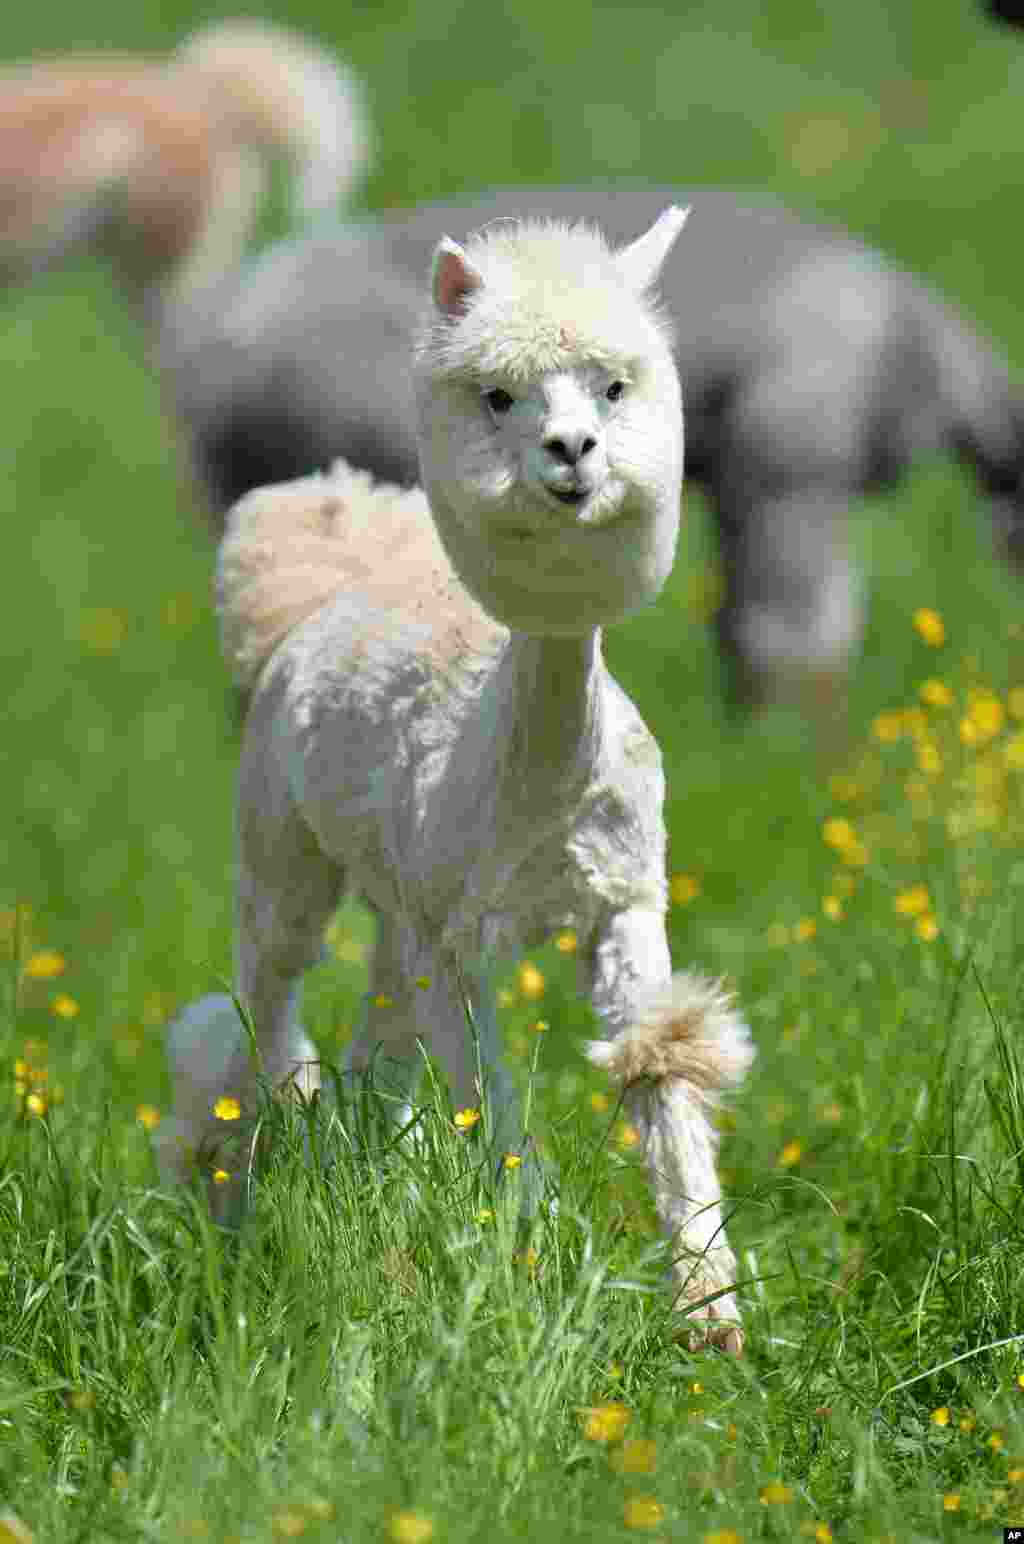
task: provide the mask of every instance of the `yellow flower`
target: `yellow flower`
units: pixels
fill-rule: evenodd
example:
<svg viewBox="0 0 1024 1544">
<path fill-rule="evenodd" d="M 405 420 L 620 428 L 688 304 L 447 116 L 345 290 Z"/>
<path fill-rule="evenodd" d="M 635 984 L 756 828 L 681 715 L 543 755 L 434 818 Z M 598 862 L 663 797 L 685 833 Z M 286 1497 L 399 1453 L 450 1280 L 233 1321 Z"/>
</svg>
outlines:
<svg viewBox="0 0 1024 1544">
<path fill-rule="evenodd" d="M 239 1101 L 235 1096 L 225 1095 L 218 1098 L 213 1107 L 213 1113 L 217 1119 L 228 1122 L 239 1119 L 241 1115 L 241 1106 Z"/>
<path fill-rule="evenodd" d="M 705 1392 L 703 1384 L 699 1381 L 694 1381 L 689 1386 L 689 1393 L 692 1395 L 700 1395 Z"/>
<path fill-rule="evenodd" d="M 51 979 L 63 973 L 66 968 L 66 961 L 60 953 L 54 950 L 42 950 L 32 954 L 26 962 L 24 972 L 27 977 L 34 979 Z"/>
<path fill-rule="evenodd" d="M 529 961 L 525 961 L 518 967 L 517 978 L 518 989 L 521 995 L 529 1000 L 538 1000 L 545 992 L 545 979 L 542 973 Z"/>
<path fill-rule="evenodd" d="M 415 977 L 415 984 L 418 989 L 425 991 L 429 989 L 431 985 L 431 976 L 423 974 Z"/>
<path fill-rule="evenodd" d="M 655 1472 L 657 1458 L 657 1445 L 652 1439 L 627 1439 L 611 1454 L 611 1465 L 617 1472 L 627 1474 L 646 1474 Z"/>
<path fill-rule="evenodd" d="M 82 622 L 80 634 L 83 643 L 94 652 L 100 654 L 108 654 L 113 652 L 122 644 L 127 632 L 127 621 L 123 615 L 109 608 L 98 608 L 88 613 Z"/>
<path fill-rule="evenodd" d="M 555 947 L 560 953 L 567 954 L 573 953 L 577 950 L 578 942 L 576 932 L 571 929 L 566 929 L 558 934 L 555 939 Z"/>
<path fill-rule="evenodd" d="M 161 1114 L 158 1108 L 151 1104 L 144 1104 L 137 1105 L 135 1113 L 136 1119 L 147 1131 L 152 1131 L 160 1124 Z"/>
<path fill-rule="evenodd" d="M 998 1452 L 1002 1450 L 1005 1445 L 1005 1441 L 1001 1432 L 995 1431 L 990 1436 L 987 1444 L 993 1451 Z"/>
<path fill-rule="evenodd" d="M 534 1273 L 539 1263 L 539 1253 L 532 1247 L 528 1247 L 524 1253 L 516 1257 L 517 1263 L 522 1263 L 530 1274 Z"/>
<path fill-rule="evenodd" d="M 736 1442 L 738 1435 L 738 1429 L 735 1423 L 729 1422 L 726 1428 L 726 1439 L 730 1442 Z"/>
<path fill-rule="evenodd" d="M 45 1097 L 37 1092 L 33 1092 L 27 1095 L 25 1102 L 26 1107 L 31 1114 L 41 1117 L 47 1112 L 47 1102 Z"/>
<path fill-rule="evenodd" d="M 33 1544 L 34 1534 L 12 1511 L 4 1510 L 0 1515 L 0 1544 Z"/>
<path fill-rule="evenodd" d="M 803 918 L 796 925 L 794 930 L 796 939 L 801 942 L 808 941 L 816 936 L 817 930 L 817 924 L 815 920 L 811 918 Z"/>
<path fill-rule="evenodd" d="M 1008 1470 L 1007 1477 L 1008 1482 L 1012 1485 L 1019 1485 L 1024 1484 L 1024 1467 L 1015 1467 Z"/>
<path fill-rule="evenodd" d="M 631 1412 L 623 1403 L 613 1402 L 581 1411 L 584 1420 L 583 1434 L 586 1439 L 597 1442 L 610 1443 L 620 1441 L 631 1418 Z"/>
<path fill-rule="evenodd" d="M 913 615 L 913 625 L 924 642 L 933 647 L 941 647 L 945 640 L 945 628 L 943 620 L 939 613 L 933 609 L 924 607 L 917 609 Z"/>
<path fill-rule="evenodd" d="M 626 1150 L 636 1147 L 641 1141 L 641 1134 L 636 1126 L 628 1122 L 623 1122 L 616 1128 L 615 1139 L 619 1147 Z"/>
<path fill-rule="evenodd" d="M 941 776 L 943 769 L 943 761 L 938 749 L 932 741 L 925 740 L 918 743 L 915 752 L 917 762 L 919 769 L 925 776 L 935 778 Z"/>
<path fill-rule="evenodd" d="M 404 1511 L 393 1514 L 389 1523 L 389 1538 L 396 1544 L 426 1544 L 434 1537 L 434 1526 L 431 1520 L 419 1513 Z"/>
<path fill-rule="evenodd" d="M 741 1535 L 731 1528 L 727 1528 L 704 1535 L 703 1544 L 742 1544 Z"/>
<path fill-rule="evenodd" d="M 664 1507 L 653 1497 L 645 1496 L 634 1496 L 627 1500 L 624 1507 L 624 1522 L 626 1527 L 634 1529 L 645 1529 L 657 1527 L 665 1517 Z"/>
<path fill-rule="evenodd" d="M 624 1368 L 622 1364 L 617 1362 L 612 1362 L 608 1368 L 608 1375 L 611 1380 L 616 1381 L 620 1381 L 624 1375 Z"/>
<path fill-rule="evenodd" d="M 954 694 L 942 681 L 935 679 L 928 679 L 919 686 L 919 693 L 922 699 L 928 706 L 937 707 L 945 707 L 951 705 L 954 699 Z"/>
<path fill-rule="evenodd" d="M 970 717 L 965 717 L 960 720 L 958 732 L 962 744 L 969 746 L 977 744 L 981 738 L 981 734 L 974 720 Z"/>
<path fill-rule="evenodd" d="M 759 1499 L 762 1504 L 767 1505 L 787 1504 L 792 1501 L 793 1493 L 791 1488 L 780 1481 L 772 1481 L 759 1492 Z"/>
<path fill-rule="evenodd" d="M 700 881 L 694 876 L 686 873 L 677 873 L 670 879 L 669 892 L 672 903 L 676 905 L 687 905 L 700 895 L 701 891 Z"/>
<path fill-rule="evenodd" d="M 608 1095 L 600 1091 L 594 1091 L 589 1097 L 590 1106 L 593 1112 L 597 1114 L 606 1113 L 610 1106 L 610 1101 Z"/>
<path fill-rule="evenodd" d="M 989 690 L 979 690 L 968 693 L 968 716 L 976 727 L 979 737 L 985 740 L 993 738 L 1001 731 L 1005 721 L 1005 711 L 999 699 Z"/>
<path fill-rule="evenodd" d="M 777 1161 L 780 1166 L 786 1168 L 794 1166 L 800 1161 L 803 1155 L 802 1143 L 798 1140 L 792 1140 L 786 1144 L 780 1153 Z"/>
<path fill-rule="evenodd" d="M 213 1171 L 212 1176 L 214 1184 L 221 1186 L 228 1182 L 230 1178 L 230 1173 L 222 1168 L 218 1168 Z"/>
<path fill-rule="evenodd" d="M 957 1493 L 946 1493 L 943 1497 L 943 1508 L 945 1512 L 959 1512 L 961 1504 L 961 1496 Z"/>
<path fill-rule="evenodd" d="M 976 1426 L 976 1418 L 972 1413 L 968 1412 L 961 1417 L 958 1423 L 960 1430 L 967 1434 L 973 1432 Z"/>
<path fill-rule="evenodd" d="M 372 1000 L 374 1006 L 379 1009 L 387 1009 L 393 1006 L 393 999 L 387 994 L 381 993 L 374 996 Z"/>
<path fill-rule="evenodd" d="M 308 1518 L 300 1511 L 290 1508 L 274 1513 L 272 1521 L 275 1534 L 286 1538 L 297 1537 L 305 1532 L 308 1524 Z"/>
<path fill-rule="evenodd" d="M 915 924 L 915 930 L 918 936 L 925 942 L 931 942 L 938 936 L 939 930 L 937 921 L 933 915 L 926 915 L 918 919 Z"/>
<path fill-rule="evenodd" d="M 903 732 L 903 722 L 900 714 L 895 712 L 888 712 L 877 715 L 871 724 L 871 731 L 874 737 L 884 743 L 892 743 L 898 740 Z"/>
<path fill-rule="evenodd" d="M 909 917 L 916 917 L 928 913 L 931 907 L 931 901 L 928 889 L 923 885 L 916 885 L 907 890 L 900 892 L 894 900 L 894 909 L 901 915 Z"/>
<path fill-rule="evenodd" d="M 1024 1389 L 1024 1372 L 1020 1372 L 1017 1377 L 1017 1382 L 1018 1386 Z"/>
<path fill-rule="evenodd" d="M 493 1210 L 489 1208 L 482 1208 L 476 1213 L 475 1220 L 479 1225 L 484 1225 L 493 1220 L 494 1216 Z"/>
<path fill-rule="evenodd" d="M 57 1016 L 64 1019 L 71 1019 L 77 1016 L 80 1010 L 78 1002 L 72 997 L 66 994 L 59 994 L 53 999 L 51 1004 L 52 1012 Z"/>
<path fill-rule="evenodd" d="M 548 1021 L 538 1019 L 532 1026 L 533 1031 L 537 1033 L 542 1033 L 550 1028 Z"/>
<path fill-rule="evenodd" d="M 843 817 L 831 817 L 823 822 L 822 833 L 823 839 L 827 845 L 840 852 L 849 847 L 857 845 L 859 839 L 853 826 L 850 821 Z"/>
<path fill-rule="evenodd" d="M 841 899 L 835 895 L 829 894 L 822 900 L 822 910 L 829 919 L 835 922 L 842 920 L 844 913 Z"/>
<path fill-rule="evenodd" d="M 503 1161 L 503 1165 L 506 1170 L 514 1170 L 521 1165 L 522 1159 L 520 1155 L 513 1153 L 505 1153 Z"/>
<path fill-rule="evenodd" d="M 479 1109 L 473 1108 L 465 1108 L 455 1113 L 454 1123 L 457 1128 L 464 1131 L 470 1130 L 481 1120 L 481 1113 Z"/>
<path fill-rule="evenodd" d="M 948 1426 L 950 1421 L 950 1411 L 948 1406 L 941 1406 L 932 1411 L 930 1418 L 932 1424 L 944 1428 Z"/>
</svg>

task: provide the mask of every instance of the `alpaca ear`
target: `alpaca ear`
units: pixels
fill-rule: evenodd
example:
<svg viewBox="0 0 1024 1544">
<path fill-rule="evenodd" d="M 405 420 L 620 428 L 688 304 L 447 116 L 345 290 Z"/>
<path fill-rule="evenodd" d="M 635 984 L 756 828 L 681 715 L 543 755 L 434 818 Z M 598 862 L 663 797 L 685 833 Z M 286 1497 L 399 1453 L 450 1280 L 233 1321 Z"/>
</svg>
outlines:
<svg viewBox="0 0 1024 1544">
<path fill-rule="evenodd" d="M 432 270 L 432 293 L 435 306 L 444 316 L 453 317 L 464 314 L 467 298 L 483 284 L 482 275 L 469 260 L 462 248 L 448 237 L 443 237 L 435 251 Z"/>
<path fill-rule="evenodd" d="M 640 293 L 655 283 L 665 260 L 688 217 L 690 209 L 670 205 L 658 218 L 650 229 L 616 254 L 615 263 L 628 286 Z"/>
</svg>

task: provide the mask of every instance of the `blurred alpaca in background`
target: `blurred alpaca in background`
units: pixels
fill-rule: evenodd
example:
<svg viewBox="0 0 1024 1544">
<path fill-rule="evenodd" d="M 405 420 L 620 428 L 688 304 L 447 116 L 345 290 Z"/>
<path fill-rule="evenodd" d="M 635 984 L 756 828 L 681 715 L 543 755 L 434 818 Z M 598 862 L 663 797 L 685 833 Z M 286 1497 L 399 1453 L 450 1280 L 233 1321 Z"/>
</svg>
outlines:
<svg viewBox="0 0 1024 1544">
<path fill-rule="evenodd" d="M 558 214 L 590 220 L 620 241 L 672 201 L 693 206 L 686 258 L 665 284 L 687 416 L 687 476 L 703 487 L 717 524 L 725 591 L 715 622 L 736 703 L 755 703 L 783 696 L 829 696 L 844 674 L 864 627 L 864 584 L 850 555 L 844 515 L 851 497 L 897 485 L 920 454 L 949 451 L 969 463 L 991 505 L 998 546 L 1016 564 L 1024 560 L 1024 412 L 998 354 L 923 285 L 843 233 L 803 221 L 775 204 L 708 190 L 515 190 L 322 229 L 279 244 L 252 265 L 239 262 L 264 191 L 266 147 L 289 146 L 299 168 L 299 202 L 306 211 L 344 196 L 364 164 L 369 139 L 358 92 L 339 65 L 303 41 L 258 24 L 229 23 L 200 32 L 162 66 L 52 63 L 13 77 L 0 95 L 0 273 L 17 279 L 79 245 L 106 253 L 144 313 L 218 531 L 226 508 L 248 490 L 327 466 L 337 456 L 403 486 L 418 478 L 409 402 L 409 350 L 435 230 L 463 233 L 498 217 Z"/>
<path fill-rule="evenodd" d="M 1024 410 L 1000 356 L 923 285 L 841 232 L 811 224 L 772 204 L 717 191 L 643 190 L 515 189 L 319 232 L 275 247 L 249 270 L 220 322 L 218 390 L 192 418 L 198 463 L 219 507 L 253 486 L 328 464 L 336 453 L 402 485 L 417 478 L 406 357 L 435 230 L 464 231 L 519 214 L 587 219 L 620 241 L 672 201 L 693 207 L 684 258 L 666 277 L 662 295 L 673 320 L 687 424 L 686 476 L 703 487 L 717 524 L 726 593 L 716 620 L 722 652 L 732 668 L 735 699 L 746 703 L 830 690 L 841 678 L 863 629 L 864 587 L 849 552 L 844 514 L 852 496 L 893 486 L 908 474 L 916 456 L 947 451 L 969 463 L 990 503 L 998 546 L 1016 565 L 1024 561 Z"/>
<path fill-rule="evenodd" d="M 233 296 L 241 261 L 267 197 L 273 158 L 284 155 L 294 168 L 293 205 L 299 219 L 333 208 L 361 177 L 370 155 L 370 132 L 361 89 L 340 61 L 308 39 L 262 21 L 227 21 L 199 29 L 166 59 L 103 54 L 49 58 L 0 74 L 0 284 L 20 282 L 82 250 L 105 256 L 150 334 L 155 360 L 174 393 L 176 410 L 188 429 L 206 410 L 197 395 L 200 382 L 218 399 L 224 388 L 208 378 L 203 344 L 216 331 L 226 282 Z"/>
</svg>

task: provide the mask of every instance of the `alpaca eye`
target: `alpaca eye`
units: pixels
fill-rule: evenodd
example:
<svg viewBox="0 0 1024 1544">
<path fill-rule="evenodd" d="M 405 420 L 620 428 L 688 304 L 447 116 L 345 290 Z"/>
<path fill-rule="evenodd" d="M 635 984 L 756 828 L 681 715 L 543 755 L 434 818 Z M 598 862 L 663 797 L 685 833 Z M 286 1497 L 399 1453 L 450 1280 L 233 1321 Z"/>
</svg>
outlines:
<svg viewBox="0 0 1024 1544">
<path fill-rule="evenodd" d="M 620 399 L 625 389 L 624 382 L 617 380 L 610 384 L 605 393 L 607 400 L 614 403 Z"/>
<path fill-rule="evenodd" d="M 492 412 L 499 416 L 508 412 L 514 404 L 514 398 L 506 391 L 500 388 L 494 388 L 484 393 L 484 399 Z"/>
</svg>

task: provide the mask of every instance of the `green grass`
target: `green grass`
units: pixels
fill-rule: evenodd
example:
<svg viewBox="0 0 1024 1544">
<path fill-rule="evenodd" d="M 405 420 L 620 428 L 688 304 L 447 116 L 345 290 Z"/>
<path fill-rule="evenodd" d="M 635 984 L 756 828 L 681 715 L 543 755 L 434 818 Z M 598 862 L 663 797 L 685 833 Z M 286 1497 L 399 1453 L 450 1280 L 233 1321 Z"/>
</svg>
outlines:
<svg viewBox="0 0 1024 1544">
<path fill-rule="evenodd" d="M 756 1033 L 759 1061 L 723 1124 L 732 1234 L 748 1284 L 746 1359 L 690 1353 L 671 1312 L 645 1187 L 601 1084 L 578 1052 L 588 1021 L 555 948 L 537 955 L 546 995 L 506 1005 L 509 1053 L 534 1088 L 536 1127 L 557 1166 L 562 1204 L 520 1233 L 513 1183 L 495 1195 L 472 1135 L 457 1134 L 441 1099 L 427 1091 L 416 1144 L 353 1148 L 337 1120 L 319 1111 L 308 1169 L 301 1116 L 267 1112 L 280 1135 L 241 1236 L 219 1235 L 191 1197 L 161 1194 L 136 1108 L 167 1104 L 161 1028 L 172 1011 L 230 976 L 235 719 L 209 602 L 211 553 L 135 329 L 100 272 L 80 270 L 5 299 L 0 316 L 4 648 L 0 653 L 0 898 L 4 987 L 0 1052 L 0 1500 L 43 1540 L 387 1540 L 400 1513 L 429 1520 L 441 1541 L 612 1540 L 637 1534 L 690 1541 L 804 1538 L 986 1541 L 1024 1514 L 1024 1340 L 1022 981 L 1022 773 L 1005 767 L 1015 725 L 972 747 L 957 737 L 970 688 L 1024 686 L 1018 588 L 989 559 L 984 517 L 967 480 L 944 465 L 922 467 L 906 492 L 856 511 L 857 542 L 871 580 L 871 620 L 849 696 L 849 751 L 827 765 L 800 720 L 779 711 L 739 730 L 724 719 L 707 630 L 691 616 L 692 577 L 713 559 L 699 501 L 692 500 L 677 574 L 658 605 L 608 638 L 608 656 L 666 750 L 672 871 L 695 876 L 701 893 L 671 913 L 674 959 L 730 976 Z M 327 7 L 279 5 L 274 13 L 336 42 L 371 83 L 381 143 L 369 208 L 497 182 L 627 177 L 764 188 L 846 222 L 943 287 L 1020 362 L 1024 357 L 1019 301 L 1020 43 L 959 4 L 722 0 L 685 9 L 541 4 Z M 163 46 L 195 21 L 194 5 L 102 3 L 5 18 L 11 57 L 63 45 Z M 365 992 L 366 917 L 346 912 L 334 933 L 338 957 L 312 974 L 306 1014 L 325 1055 L 339 1051 Z M 927 710 L 942 770 L 924 797 L 911 722 L 891 744 L 870 732 L 877 714 L 906 708 L 930 676 L 956 688 L 957 707 Z M 654 1473 L 619 1472 L 649 1453 L 587 1438 L 585 1411 L 614 1403 L 631 1412 L 625 1437 L 655 1442 Z M 14 1097 L 16 1062 L 47 1069 L 48 1113 L 37 1117 Z M 868 864 L 844 866 L 821 832 L 838 815 L 854 823 Z M 922 940 L 896 898 L 926 885 L 939 933 Z M 932 650 L 910 625 L 917 605 L 941 611 L 949 641 Z M 45 949 L 67 962 L 51 979 L 18 969 Z"/>
</svg>

